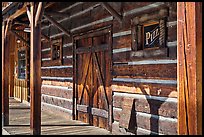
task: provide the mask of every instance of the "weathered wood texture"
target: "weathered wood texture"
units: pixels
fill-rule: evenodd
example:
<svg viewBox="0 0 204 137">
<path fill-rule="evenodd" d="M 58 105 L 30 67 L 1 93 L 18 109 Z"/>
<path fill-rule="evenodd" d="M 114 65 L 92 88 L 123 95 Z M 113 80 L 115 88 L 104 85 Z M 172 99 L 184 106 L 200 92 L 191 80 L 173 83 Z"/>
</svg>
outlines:
<svg viewBox="0 0 204 137">
<path fill-rule="evenodd" d="M 64 5 L 56 5 L 58 12 L 70 14 L 66 17 L 59 17 L 53 16 L 54 19 L 63 26 L 65 30 L 70 30 L 71 34 L 75 35 L 80 34 L 84 34 L 88 36 L 88 34 L 83 32 L 92 31 L 112 24 L 113 35 L 112 33 L 112 60 L 111 71 L 113 78 L 120 79 L 125 79 L 138 80 L 135 82 L 128 82 L 123 80 L 117 81 L 113 79 L 111 89 L 116 92 L 132 93 L 142 95 L 151 95 L 161 97 L 177 98 L 177 86 L 176 82 L 177 76 L 176 74 L 177 70 L 177 63 L 175 62 L 177 55 L 177 41 L 176 32 L 177 26 L 176 3 L 170 2 L 107 2 L 118 14 L 123 16 L 122 24 L 97 2 L 83 2 L 81 3 L 77 3 L 66 10 L 63 10 Z M 131 33 L 131 19 L 135 17 L 150 13 L 157 13 L 159 9 L 164 7 L 168 7 L 169 11 L 169 14 L 167 18 L 167 34 L 166 49 L 158 50 L 153 50 L 133 52 L 131 50 L 132 38 Z M 42 43 L 42 68 L 42 77 L 56 77 L 55 80 L 47 79 L 43 79 L 42 84 L 73 87 L 72 83 L 74 79 L 65 81 L 57 78 L 72 77 L 74 69 L 73 59 L 75 59 L 73 55 L 72 57 L 74 42 L 71 37 L 68 37 L 56 27 L 52 25 L 50 26 L 52 27 L 46 26 L 42 28 L 43 33 L 50 37 L 52 39 L 63 36 L 63 61 L 61 66 L 72 66 L 72 68 L 63 68 L 57 69 L 58 65 L 53 61 L 50 60 L 51 56 L 51 46 L 45 42 Z M 44 93 L 48 95 L 64 97 L 68 97 L 63 90 L 59 91 L 60 88 L 56 90 L 59 94 L 53 90 L 48 92 L 49 88 L 42 88 Z M 104 125 L 99 124 L 101 120 L 97 116 L 93 116 L 93 125 L 101 127 Z M 177 109 L 174 103 L 171 112 L 163 112 L 167 115 L 172 115 L 176 117 Z M 160 108 L 156 107 L 155 111 L 148 112 L 151 110 L 141 109 L 141 112 L 145 113 L 153 113 L 157 116 L 164 115 L 161 113 L 156 113 L 156 108 L 159 110 Z M 83 121 L 88 121 L 86 113 L 79 112 L 79 118 Z M 97 83 L 96 73 L 89 70 L 89 78 L 91 81 L 91 72 L 94 76 L 93 83 Z M 89 103 L 87 98 L 88 96 L 87 89 L 84 89 L 85 100 L 84 104 L 88 105 Z M 93 102 L 99 99 L 101 92 L 96 92 L 93 98 Z M 165 103 L 161 106 L 161 110 L 165 110 L 163 107 L 171 108 L 171 103 L 165 106 Z M 129 65 L 138 61 L 143 61 L 144 63 L 133 65 Z M 150 99 L 149 102 L 152 102 L 156 106 L 160 103 Z M 94 51 L 90 49 L 84 49 L 79 52 L 90 51 Z M 141 79 L 143 79 L 150 82 L 137 82 Z M 174 61 L 173 63 L 163 63 L 166 59 L 170 62 Z M 166 80 L 164 83 L 156 83 L 160 80 Z M 146 101 L 138 101 L 137 105 L 145 102 Z M 101 107 L 105 104 L 100 105 L 102 106 L 94 105 L 94 107 Z M 148 109 L 151 107 L 146 103 L 145 104 Z M 119 134 L 121 133 L 126 129 L 122 128 Z M 83 61 L 88 63 L 88 58 Z M 170 84 L 166 83 L 165 82 L 171 80 Z M 113 130 L 115 129 L 117 124 L 113 126 Z M 136 133 L 142 133 L 142 129 Z M 152 126 L 148 131 L 151 133 Z M 81 65 L 79 70 L 85 66 Z M 56 66 L 56 68 L 48 68 L 53 66 Z M 174 133 L 173 129 L 175 126 L 170 129 Z M 86 56 L 82 54 L 78 56 Z M 95 86 L 93 90 L 97 89 Z M 70 92 L 66 94 L 73 94 Z M 117 100 L 113 100 L 114 103 Z M 116 115 L 115 111 L 113 115 Z"/>
<path fill-rule="evenodd" d="M 9 97 L 13 97 L 14 95 L 14 72 L 15 68 L 14 70 L 15 64 L 15 60 L 14 62 L 15 58 L 15 47 L 16 49 L 15 44 L 15 37 L 11 35 L 10 36 L 10 43 L 9 43 L 11 48 L 10 49 L 10 58 L 9 56 L 10 60 L 9 75 Z"/>
<path fill-rule="evenodd" d="M 112 97 L 111 90 L 109 89 L 110 85 L 110 59 L 111 45 L 109 45 L 111 36 L 109 31 L 110 29 L 106 30 L 102 30 L 98 32 L 94 32 L 92 33 L 99 35 L 86 38 L 77 37 L 76 44 L 77 48 L 75 53 L 77 57 L 76 64 L 78 66 L 76 70 L 76 75 L 77 75 L 75 83 L 77 84 L 77 88 L 75 92 L 77 92 L 76 96 L 77 100 L 77 118 L 82 121 L 97 126 L 110 130 L 111 123 L 110 114 L 110 100 Z M 91 33 L 84 36 L 90 36 L 93 34 Z"/>
<path fill-rule="evenodd" d="M 195 135 L 202 134 L 202 89 L 202 40 L 202 2 L 177 2 L 177 8 L 178 24 L 177 26 L 178 30 L 177 34 L 178 42 L 178 62 L 177 66 L 178 66 L 177 72 L 179 84 L 178 85 L 179 96 L 178 97 L 179 102 L 178 107 L 178 133 L 180 134 Z"/>
<path fill-rule="evenodd" d="M 172 99 L 168 98 L 156 97 L 154 100 L 153 97 L 148 96 L 138 95 L 124 94 L 117 93 L 117 94 L 113 96 L 114 103 L 113 101 L 114 120 L 115 122 L 119 122 L 119 127 L 132 133 L 137 132 L 137 129 L 140 128 L 153 132 L 156 134 L 177 134 L 177 104 L 176 99 Z M 134 104 L 130 106 L 131 103 L 129 98 L 131 98 L 135 99 Z M 124 127 L 124 125 L 128 125 L 128 127 Z M 130 117 L 127 119 L 128 115 Z M 134 121 L 136 122 L 131 122 Z M 115 130 L 118 128 L 114 129 Z"/>
<path fill-rule="evenodd" d="M 41 134 L 41 52 L 39 52 L 41 49 L 41 23 L 37 23 L 35 26 L 36 9 L 37 7 L 36 3 L 32 3 L 31 6 L 31 23 L 30 21 L 31 27 L 31 31 L 30 36 L 31 34 L 30 40 L 31 44 L 30 42 L 30 75 L 31 73 L 30 79 L 30 83 L 31 105 L 30 122 L 30 126 L 31 130 L 35 136 L 36 135 Z"/>
<path fill-rule="evenodd" d="M 9 41 L 9 36 L 7 32 L 8 30 L 9 24 L 9 20 L 8 22 L 4 22 L 2 29 L 2 106 L 3 120 L 2 118 L 3 125 L 9 125 L 9 64 L 10 66 L 9 59 L 10 61 L 9 55 L 9 51 L 10 49 L 9 44 L 10 46 Z"/>
</svg>

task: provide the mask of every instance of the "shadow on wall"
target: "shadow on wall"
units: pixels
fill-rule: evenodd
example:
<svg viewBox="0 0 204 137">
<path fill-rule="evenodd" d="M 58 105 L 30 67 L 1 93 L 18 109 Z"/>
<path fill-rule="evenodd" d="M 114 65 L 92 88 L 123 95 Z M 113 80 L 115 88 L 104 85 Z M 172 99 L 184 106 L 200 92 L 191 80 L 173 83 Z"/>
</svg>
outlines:
<svg viewBox="0 0 204 137">
<path fill-rule="evenodd" d="M 149 131 L 151 132 L 146 134 L 153 135 L 157 135 L 162 132 L 159 130 L 161 125 L 159 122 L 159 117 L 158 118 L 154 116 L 159 116 L 159 111 L 159 110 L 161 106 L 165 101 L 165 100 L 162 101 L 150 99 L 149 100 L 147 92 L 146 93 L 144 89 L 142 90 L 143 94 L 143 95 L 147 95 L 145 98 L 148 103 L 149 107 L 149 112 L 145 112 L 143 113 L 148 113 L 151 115 L 150 118 L 146 119 L 140 118 L 138 120 L 137 109 L 135 105 L 137 105 L 137 100 L 140 104 L 142 103 L 138 100 L 140 99 L 136 99 L 132 97 L 131 97 L 133 100 L 131 105 L 130 101 L 128 101 L 127 100 L 128 96 L 125 101 L 125 99 L 122 101 L 127 103 L 123 103 L 122 109 L 123 109 L 121 113 L 120 114 L 120 118 L 119 127 L 125 128 L 126 132 L 130 132 L 136 135 L 137 135 L 139 131 L 138 130 L 139 125 L 143 124 L 143 125 L 147 130 L 151 130 Z M 125 108 L 124 106 L 128 104 L 127 102 L 129 102 L 129 107 L 130 105 L 131 107 L 131 113 L 126 112 L 128 111 L 127 106 Z M 150 122 L 149 125 L 144 122 Z M 129 115 L 130 116 L 125 116 L 125 115 Z M 168 127 L 167 127 L 165 128 L 170 128 Z M 140 111 L 141 113 L 141 110 Z M 124 120 L 121 120 L 122 119 Z"/>
</svg>

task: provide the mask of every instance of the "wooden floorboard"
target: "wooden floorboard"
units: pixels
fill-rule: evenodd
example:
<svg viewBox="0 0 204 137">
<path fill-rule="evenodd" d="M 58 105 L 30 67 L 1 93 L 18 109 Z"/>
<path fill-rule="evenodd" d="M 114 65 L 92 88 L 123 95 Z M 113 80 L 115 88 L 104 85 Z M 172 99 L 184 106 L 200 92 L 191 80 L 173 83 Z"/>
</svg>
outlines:
<svg viewBox="0 0 204 137">
<path fill-rule="evenodd" d="M 110 135 L 112 134 L 108 131 L 104 129 L 92 126 L 89 126 L 88 124 L 80 122 L 81 121 L 71 120 L 67 119 L 61 116 L 46 110 L 47 109 L 43 109 L 41 113 L 41 124 L 42 122 L 41 131 L 41 135 Z M 31 135 L 30 126 L 30 108 L 28 104 L 22 103 L 12 98 L 10 98 L 9 103 L 9 109 L 10 125 L 8 126 L 4 126 L 2 129 L 2 133 L 3 135 L 7 134 L 14 135 Z"/>
</svg>

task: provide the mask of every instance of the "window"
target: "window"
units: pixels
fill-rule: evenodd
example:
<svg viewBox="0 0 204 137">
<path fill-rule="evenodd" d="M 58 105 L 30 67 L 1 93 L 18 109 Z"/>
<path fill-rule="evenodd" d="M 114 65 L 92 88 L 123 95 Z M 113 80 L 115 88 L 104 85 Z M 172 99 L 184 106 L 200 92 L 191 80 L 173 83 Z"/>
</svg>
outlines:
<svg viewBox="0 0 204 137">
<path fill-rule="evenodd" d="M 138 16 L 132 19 L 132 56 L 142 57 L 161 56 L 168 56 L 168 51 L 166 45 L 166 19 L 168 15 L 168 9 L 159 9 L 161 10 L 157 11 L 147 14 L 141 15 L 140 17 Z"/>
<path fill-rule="evenodd" d="M 52 61 L 56 61 L 60 63 L 62 62 L 62 38 L 57 38 L 59 39 L 52 40 L 51 43 L 51 48 L 52 50 L 51 51 Z"/>
<path fill-rule="evenodd" d="M 26 51 L 24 50 L 20 50 L 22 51 L 18 51 L 18 78 L 21 79 L 25 79 L 26 77 Z"/>
</svg>

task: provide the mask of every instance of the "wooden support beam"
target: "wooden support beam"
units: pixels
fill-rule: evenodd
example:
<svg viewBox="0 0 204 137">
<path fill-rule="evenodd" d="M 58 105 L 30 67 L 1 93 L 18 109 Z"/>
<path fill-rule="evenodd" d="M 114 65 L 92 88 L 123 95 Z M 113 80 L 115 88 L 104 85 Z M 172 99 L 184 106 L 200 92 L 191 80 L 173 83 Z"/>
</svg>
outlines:
<svg viewBox="0 0 204 137">
<path fill-rule="evenodd" d="M 113 16 L 121 23 L 122 23 L 122 16 L 121 15 L 117 13 L 117 11 L 110 6 L 107 2 L 101 2 L 102 7 L 104 8 Z"/>
<path fill-rule="evenodd" d="M 31 23 L 31 16 L 30 9 L 30 5 L 27 5 L 26 8 L 27 15 L 30 23 Z"/>
<path fill-rule="evenodd" d="M 64 17 L 71 16 L 66 13 L 59 12 L 55 11 L 45 11 L 46 14 L 50 16 L 55 16 Z"/>
<path fill-rule="evenodd" d="M 10 30 L 10 32 L 22 41 L 28 45 L 30 45 L 28 41 L 27 41 L 21 36 L 13 30 Z"/>
<path fill-rule="evenodd" d="M 45 6 L 44 2 L 39 2 L 36 14 L 35 19 L 35 26 L 37 26 L 37 24 L 40 20 L 41 22 L 42 15 L 44 11 L 44 4 Z"/>
<path fill-rule="evenodd" d="M 37 26 L 35 26 L 35 24 L 36 10 L 35 12 L 36 3 L 32 3 L 34 4 L 31 4 L 31 25 L 30 41 L 31 39 L 30 48 L 30 97 L 31 95 L 30 107 L 31 111 L 30 112 L 30 128 L 33 135 L 37 135 L 41 134 L 41 51 L 41 23 L 37 23 Z"/>
<path fill-rule="evenodd" d="M 202 135 L 202 2 L 177 2 L 177 22 L 178 20 L 177 27 L 177 57 L 178 61 L 177 65 L 178 91 L 179 95 L 178 96 L 178 134 L 191 135 Z"/>
<path fill-rule="evenodd" d="M 45 40 L 50 41 L 50 38 L 42 32 L 41 31 L 41 35 L 44 39 L 45 37 Z"/>
<path fill-rule="evenodd" d="M 60 24 L 51 17 L 48 15 L 44 14 L 43 16 L 49 21 L 52 23 L 54 24 L 52 25 L 54 25 L 63 32 L 69 37 L 71 36 L 70 32 L 68 31 Z"/>
<path fill-rule="evenodd" d="M 4 35 L 5 37 L 6 38 L 9 27 L 10 20 L 8 19 L 6 24 L 5 27 Z"/>
<path fill-rule="evenodd" d="M 8 38 L 7 33 L 5 33 L 9 27 L 9 22 L 8 24 L 9 20 L 7 23 L 5 21 L 2 27 L 2 119 L 3 117 L 2 122 L 3 122 L 2 125 L 4 126 L 9 125 L 9 67 L 10 63 L 9 60 L 10 62 L 9 55 L 9 45 L 11 45 L 7 42 L 9 41 Z"/>
</svg>

